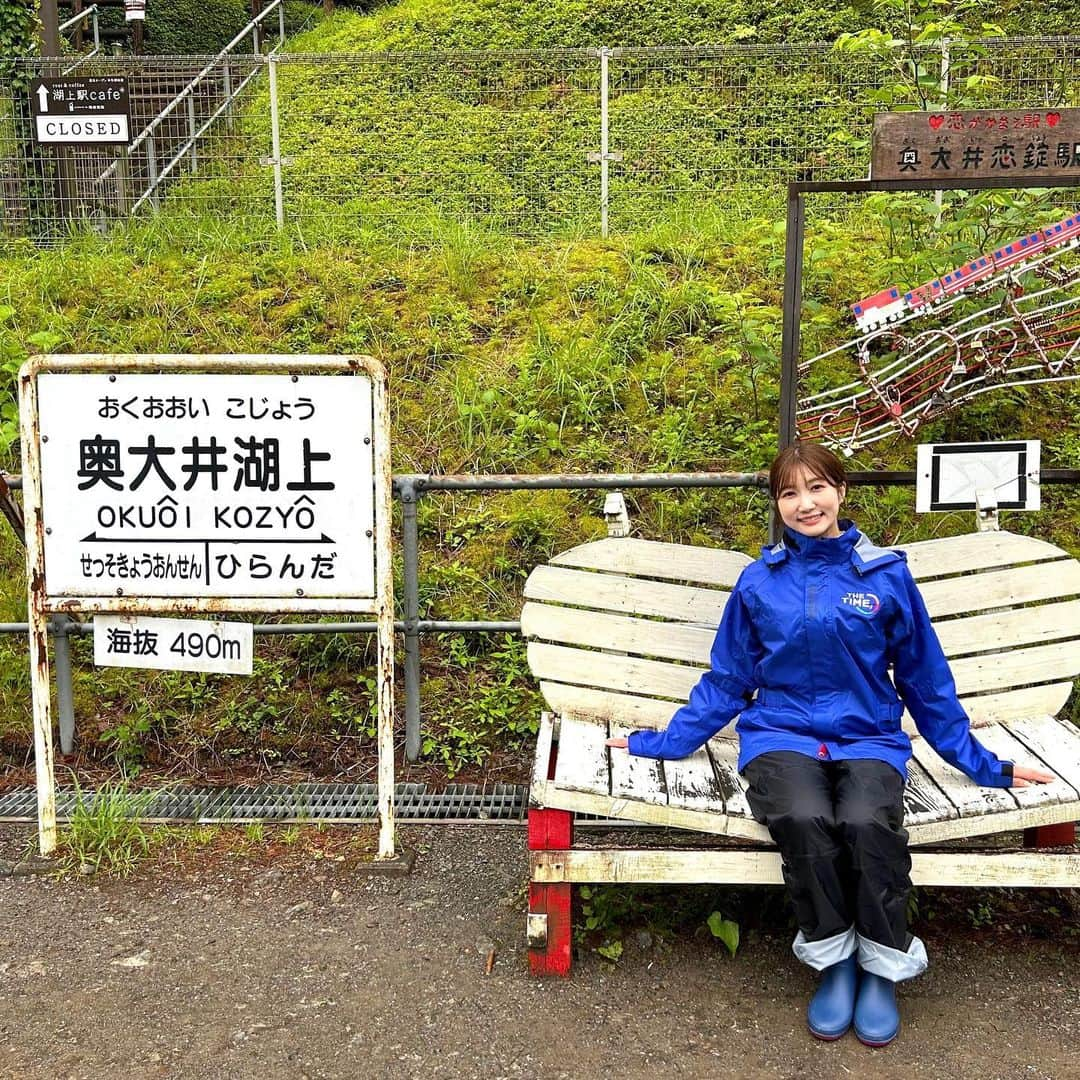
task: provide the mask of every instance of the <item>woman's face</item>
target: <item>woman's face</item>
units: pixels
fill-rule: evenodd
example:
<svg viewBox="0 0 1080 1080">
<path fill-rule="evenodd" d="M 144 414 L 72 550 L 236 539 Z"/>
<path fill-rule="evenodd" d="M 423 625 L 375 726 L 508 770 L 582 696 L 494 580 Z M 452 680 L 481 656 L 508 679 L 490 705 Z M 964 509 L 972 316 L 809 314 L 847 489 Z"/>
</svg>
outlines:
<svg viewBox="0 0 1080 1080">
<path fill-rule="evenodd" d="M 843 486 L 836 488 L 825 479 L 812 474 L 802 465 L 797 472 L 793 481 L 779 491 L 777 499 L 778 510 L 784 524 L 793 531 L 809 537 L 822 538 L 833 538 L 841 535 L 838 523 L 839 512 L 845 493 Z"/>
</svg>

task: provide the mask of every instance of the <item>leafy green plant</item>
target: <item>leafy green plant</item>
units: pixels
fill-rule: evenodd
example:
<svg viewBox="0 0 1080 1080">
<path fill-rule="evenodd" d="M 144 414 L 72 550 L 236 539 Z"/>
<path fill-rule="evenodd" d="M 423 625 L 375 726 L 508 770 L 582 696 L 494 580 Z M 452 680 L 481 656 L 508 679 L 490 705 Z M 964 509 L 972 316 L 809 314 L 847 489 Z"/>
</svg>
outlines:
<svg viewBox="0 0 1080 1080">
<path fill-rule="evenodd" d="M 61 867 L 67 871 L 82 871 L 86 868 L 120 877 L 130 874 L 149 850 L 149 837 L 139 819 L 148 806 L 150 795 L 132 793 L 125 783 L 104 782 L 89 796 L 74 778 L 75 800 L 67 826 L 62 829 L 58 846 Z"/>
<path fill-rule="evenodd" d="M 715 911 L 708 916 L 706 924 L 713 937 L 721 941 L 728 950 L 730 955 L 734 956 L 738 948 L 740 937 L 739 924 L 732 920 L 725 918 L 721 912 Z"/>
</svg>

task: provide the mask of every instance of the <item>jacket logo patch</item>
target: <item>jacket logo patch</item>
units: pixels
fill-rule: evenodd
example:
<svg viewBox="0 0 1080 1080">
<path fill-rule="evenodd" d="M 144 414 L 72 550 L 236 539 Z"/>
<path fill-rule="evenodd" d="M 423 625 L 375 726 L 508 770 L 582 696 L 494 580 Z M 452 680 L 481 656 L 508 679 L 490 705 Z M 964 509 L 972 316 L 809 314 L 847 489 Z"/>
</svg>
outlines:
<svg viewBox="0 0 1080 1080">
<path fill-rule="evenodd" d="M 865 592 L 848 592 L 841 599 L 841 603 L 855 608 L 859 613 L 869 617 L 873 616 L 880 610 L 881 604 L 879 597 L 873 593 Z"/>
</svg>

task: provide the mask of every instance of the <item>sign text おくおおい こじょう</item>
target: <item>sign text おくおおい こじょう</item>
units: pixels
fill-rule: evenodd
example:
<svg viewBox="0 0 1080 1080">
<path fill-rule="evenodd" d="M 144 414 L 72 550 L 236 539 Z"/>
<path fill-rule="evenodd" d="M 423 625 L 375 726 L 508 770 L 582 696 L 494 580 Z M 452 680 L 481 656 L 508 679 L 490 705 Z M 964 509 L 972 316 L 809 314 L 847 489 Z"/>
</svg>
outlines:
<svg viewBox="0 0 1080 1080">
<path fill-rule="evenodd" d="M 198 597 L 323 597 L 375 595 L 371 385 L 367 379 L 317 375 L 195 374 L 40 374 L 38 382 L 46 591 L 53 596 Z"/>
<path fill-rule="evenodd" d="M 131 142 L 129 94 L 127 80 L 124 76 L 86 77 L 71 76 L 58 78 L 41 78 L 33 80 L 30 91 L 31 107 L 34 123 L 34 136 L 37 142 L 58 145 L 126 145 Z"/>
</svg>

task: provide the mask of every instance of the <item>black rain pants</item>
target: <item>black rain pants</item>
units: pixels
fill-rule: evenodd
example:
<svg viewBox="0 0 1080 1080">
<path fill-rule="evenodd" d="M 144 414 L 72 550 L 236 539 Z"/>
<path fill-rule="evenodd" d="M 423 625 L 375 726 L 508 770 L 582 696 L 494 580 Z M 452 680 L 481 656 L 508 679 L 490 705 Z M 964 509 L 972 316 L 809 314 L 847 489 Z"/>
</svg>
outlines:
<svg viewBox="0 0 1080 1080">
<path fill-rule="evenodd" d="M 824 941 L 853 927 L 861 937 L 902 952 L 912 943 L 907 927 L 907 903 L 911 885 L 911 860 L 902 823 L 904 779 L 895 768 L 881 761 L 865 759 L 821 760 L 791 751 L 774 751 L 759 756 L 748 763 L 742 773 L 748 782 L 747 797 L 755 819 L 767 827 L 782 855 L 784 877 L 792 899 L 799 928 L 808 942 Z"/>
</svg>

